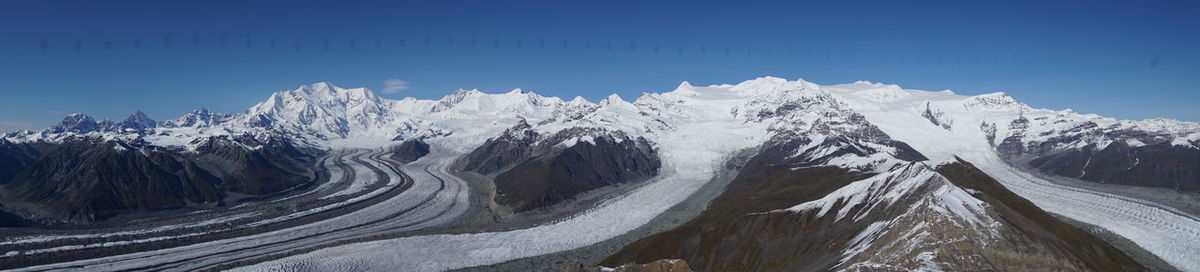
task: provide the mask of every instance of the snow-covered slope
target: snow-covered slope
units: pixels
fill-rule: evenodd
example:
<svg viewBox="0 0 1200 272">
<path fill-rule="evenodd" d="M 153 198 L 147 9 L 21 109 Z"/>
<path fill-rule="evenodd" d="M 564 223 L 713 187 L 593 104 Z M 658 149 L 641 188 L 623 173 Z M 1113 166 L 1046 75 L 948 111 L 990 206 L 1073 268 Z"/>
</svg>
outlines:
<svg viewBox="0 0 1200 272">
<path fill-rule="evenodd" d="M 827 87 L 804 81 L 765 77 L 730 85 L 694 86 L 686 82 L 666 93 L 646 93 L 630 102 L 614 94 L 594 104 L 578 97 L 569 101 L 518 90 L 497 94 L 464 89 L 437 100 L 381 98 L 365 88 L 345 89 L 324 82 L 276 93 L 242 113 L 218 114 L 202 109 L 170 121 L 156 122 L 136 113 L 124 122 L 98 121 L 83 115 L 71 115 L 57 126 L 41 131 L 25 131 L 3 135 L 7 142 L 55 141 L 81 135 L 197 150 L 197 139 L 225 135 L 281 135 L 307 145 L 326 148 L 387 146 L 415 138 L 463 155 L 520 124 L 536 135 L 559 135 L 565 131 L 597 131 L 648 140 L 662 161 L 661 175 L 632 193 L 569 219 L 530 229 L 503 232 L 412 237 L 335 247 L 267 264 L 275 265 L 319 259 L 340 260 L 359 259 L 377 255 L 378 268 L 427 270 L 481 265 L 586 246 L 636 229 L 700 188 L 738 151 L 753 149 L 775 139 L 806 139 L 794 156 L 820 159 L 816 164 L 870 172 L 886 172 L 895 167 L 909 145 L 936 165 L 962 158 L 973 163 L 1017 193 L 1053 213 L 1102 227 L 1124 236 L 1182 269 L 1200 269 L 1200 262 L 1188 258 L 1200 253 L 1200 224 L 1194 217 L 1141 201 L 1055 185 L 1006 165 L 1006 156 L 1045 153 L 1091 145 L 1103 146 L 1115 142 L 1137 145 L 1168 143 L 1179 147 L 1200 148 L 1200 124 L 1161 119 L 1126 121 L 1069 111 L 1034 109 L 1002 93 L 973 96 L 903 89 L 898 86 L 861 82 Z M 929 210 L 944 209 L 956 215 L 977 215 L 978 206 L 951 187 L 935 197 Z M 594 140 L 594 132 L 536 139 L 550 145 L 570 145 Z M 867 182 L 829 197 L 854 199 L 876 183 Z M 415 259 L 394 260 L 395 252 L 379 250 L 385 247 L 413 255 Z M 987 224 L 986 220 L 977 221 L 961 216 L 963 222 Z M 926 183 L 933 178 L 911 179 Z"/>
<path fill-rule="evenodd" d="M 871 171 L 886 171 L 901 165 L 902 147 L 852 109 L 850 104 L 839 101 L 834 93 L 812 83 L 771 78 L 761 78 L 734 85 L 695 87 L 685 82 L 673 91 L 659 94 L 646 94 L 631 102 L 614 95 L 572 115 L 557 115 L 538 121 L 525 121 L 504 133 L 501 138 L 522 138 L 528 135 L 551 135 L 570 129 L 590 128 L 644 138 L 654 144 L 663 163 L 662 175 L 633 192 L 566 220 L 523 230 L 467 234 L 417 236 L 329 248 L 262 264 L 253 268 L 310 267 L 337 269 L 343 263 L 366 263 L 370 269 L 428 271 L 491 264 L 519 258 L 569 250 L 612 238 L 637 228 L 684 199 L 708 182 L 735 152 L 757 147 L 773 139 L 803 139 L 792 156 L 810 158 L 819 165 Z M 887 190 L 878 190 L 884 195 L 906 196 L 907 188 L 924 188 L 914 201 L 930 198 L 928 209 L 944 211 L 960 222 L 980 225 L 970 229 L 985 229 L 990 223 L 979 201 L 941 179 L 942 188 L 926 181 L 935 180 L 927 166 L 924 171 L 907 171 L 907 178 L 880 177 L 891 182 Z M 536 141 L 554 140 L 567 145 L 590 140 L 594 135 L 580 134 L 575 137 L 537 137 Z M 471 93 L 459 93 L 442 100 L 454 102 L 461 96 L 471 98 Z M 845 188 L 845 195 L 856 194 L 854 186 Z M 408 258 L 385 258 L 397 254 Z M 874 198 L 873 202 L 886 203 Z"/>
<path fill-rule="evenodd" d="M 13 142 L 47 141 L 56 142 L 71 135 L 130 140 L 140 138 L 154 145 L 188 147 L 193 139 L 210 136 L 271 133 L 287 135 L 315 146 L 324 147 L 376 147 L 407 138 L 438 137 L 460 142 L 479 143 L 512 125 L 519 119 L 538 122 L 556 117 L 577 115 L 597 106 L 580 98 L 568 101 L 553 97 L 545 97 L 518 89 L 503 94 L 488 94 L 475 90 L 460 90 L 439 100 L 425 100 L 409 98 L 398 100 L 385 99 L 364 88 L 345 89 L 326 83 L 318 83 L 276 93 L 242 113 L 220 114 L 202 108 L 175 119 L 157 123 L 137 111 L 126 122 L 99 121 L 82 114 L 71 114 L 59 125 L 40 131 L 23 131 L 6 134 L 4 138 Z"/>
<path fill-rule="evenodd" d="M 1024 241 L 1020 235 L 1012 233 L 1012 227 L 1005 224 L 991 206 L 951 182 L 924 163 L 916 162 L 845 186 L 822 198 L 775 212 L 814 213 L 818 217 L 832 216 L 834 222 L 845 220 L 871 220 L 869 225 L 851 238 L 841 251 L 841 258 L 836 265 L 839 270 L 885 270 L 889 269 L 935 271 L 943 270 L 958 271 L 997 269 L 1011 267 L 1012 263 L 999 263 L 988 256 L 990 251 L 999 252 L 999 248 L 988 248 L 987 244 L 1002 244 L 1000 240 Z"/>
<path fill-rule="evenodd" d="M 1159 119 L 1140 121 L 1124 121 L 1065 110 L 1060 111 L 1030 108 L 1001 93 L 972 96 L 957 95 L 949 91 L 935 92 L 901 89 L 897 86 L 860 82 L 853 84 L 829 86 L 829 90 L 889 135 L 910 145 L 935 161 L 951 161 L 957 156 L 969 161 L 1019 195 L 1030 200 L 1046 211 L 1098 226 L 1125 237 L 1183 270 L 1200 270 L 1200 263 L 1194 256 L 1200 252 L 1200 223 L 1196 217 L 1151 202 L 1054 184 L 1008 165 L 997 149 L 1006 139 L 1019 138 L 1023 144 L 1034 143 L 1047 151 L 1115 141 L 1132 141 L 1138 138 L 1104 132 L 1139 130 L 1146 132 L 1146 139 L 1194 147 L 1200 127 L 1195 123 Z M 929 119 L 926 111 L 942 112 L 937 123 Z M 953 124 L 947 128 L 940 125 L 948 122 Z"/>
<path fill-rule="evenodd" d="M 1136 146 L 1158 143 L 1164 143 L 1191 148 L 1200 147 L 1200 124 L 1167 119 L 1150 119 L 1138 121 L 1121 120 L 1067 110 L 1037 109 L 1016 101 L 1010 96 L 1002 92 L 973 96 L 958 95 L 949 91 L 932 92 L 902 89 L 898 86 L 864 82 L 824 87 L 860 112 L 888 112 L 901 115 L 892 118 L 903 118 L 912 123 L 909 130 L 926 129 L 931 125 L 942 128 L 946 133 L 961 134 L 965 142 L 985 139 L 986 143 L 995 147 L 978 151 L 990 151 L 995 148 L 1005 155 L 1019 155 L 1025 153 L 1039 154 L 1094 144 L 1101 148 L 1113 142 L 1120 141 Z M 946 150 L 921 150 L 926 153 L 953 153 Z M 922 120 L 911 118 L 915 115 Z M 943 132 L 928 132 L 934 134 Z"/>
<path fill-rule="evenodd" d="M 557 130 L 566 127 L 599 127 L 641 134 L 646 131 L 667 130 L 672 120 L 705 121 L 733 116 L 740 121 L 759 121 L 781 117 L 788 121 L 773 123 L 772 131 L 812 125 L 824 110 L 841 111 L 863 111 L 890 109 L 916 114 L 929 123 L 948 131 L 981 130 L 989 143 L 1005 152 L 1043 152 L 1095 144 L 1101 147 L 1117 140 L 1135 146 L 1164 142 L 1196 149 L 1200 141 L 1200 124 L 1163 119 L 1136 121 L 1120 120 L 1066 110 L 1035 109 L 1020 103 L 1003 93 L 963 96 L 947 91 L 931 92 L 902 89 L 898 86 L 864 82 L 830 86 L 765 77 L 733 85 L 693 86 L 685 82 L 671 92 L 646 94 L 633 101 L 626 101 L 615 94 L 595 104 L 578 97 L 569 101 L 554 97 L 546 97 L 517 89 L 507 93 L 488 94 L 475 90 L 460 90 L 439 100 L 406 99 L 394 100 L 382 98 L 364 88 L 341 88 L 328 83 L 318 83 L 276 93 L 242 113 L 220 114 L 202 108 L 175 119 L 157 122 L 138 111 L 122 122 L 94 119 L 82 114 L 70 114 L 59 125 L 40 131 L 22 131 L 4 135 L 10 142 L 55 141 L 67 135 L 98 135 L 107 138 L 144 138 L 152 144 L 181 145 L 201 136 L 272 132 L 300 137 L 322 146 L 385 144 L 395 139 L 448 136 L 461 140 L 490 138 L 522 119 L 544 130 Z M 980 122 L 960 120 L 963 113 Z"/>
</svg>

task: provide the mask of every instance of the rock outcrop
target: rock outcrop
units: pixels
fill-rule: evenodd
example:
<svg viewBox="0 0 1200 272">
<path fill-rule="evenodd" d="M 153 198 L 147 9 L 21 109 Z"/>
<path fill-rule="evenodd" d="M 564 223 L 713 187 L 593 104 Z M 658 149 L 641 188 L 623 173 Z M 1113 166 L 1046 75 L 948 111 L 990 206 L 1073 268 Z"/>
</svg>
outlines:
<svg viewBox="0 0 1200 272">
<path fill-rule="evenodd" d="M 419 139 L 410 139 L 405 141 L 393 148 L 390 157 L 392 159 L 399 162 L 406 163 L 413 162 L 430 153 L 430 145 Z"/>
<path fill-rule="evenodd" d="M 41 148 L 45 151 L 0 188 L 0 196 L 8 212 L 44 223 L 83 223 L 106 219 L 122 213 L 187 207 L 225 205 L 227 201 L 238 202 L 236 198 L 230 200 L 231 193 L 251 196 L 278 193 L 312 180 L 314 176 L 309 168 L 313 151 L 297 147 L 284 138 L 243 135 L 201 138 L 192 143 L 194 152 L 142 144 L 136 141 L 123 141 L 84 137 L 75 137 Z"/>
<path fill-rule="evenodd" d="M 494 175 L 496 194 L 494 201 L 516 212 L 522 212 L 553 205 L 585 192 L 611 185 L 646 180 L 658 174 L 661 163 L 651 144 L 643 138 L 630 138 L 622 133 L 587 129 L 569 129 L 544 137 L 529 129 L 522 123 L 496 138 L 489 140 L 469 155 L 466 169 L 487 175 Z"/>
<path fill-rule="evenodd" d="M 825 271 L 829 270 L 878 271 L 942 270 L 963 271 L 997 270 L 1002 271 L 1042 270 L 1069 271 L 1137 271 L 1146 269 L 1125 254 L 1091 234 L 1057 220 L 1007 189 L 963 160 L 934 168 L 922 162 L 904 162 L 881 172 L 861 171 L 831 166 L 811 166 L 811 158 L 797 157 L 789 160 L 786 146 L 767 146 L 748 164 L 719 197 L 698 218 L 675 229 L 652 235 L 627 246 L 600 263 L 605 266 L 648 262 L 661 259 L 685 259 L 699 271 Z"/>
<path fill-rule="evenodd" d="M 1117 184 L 1167 188 L 1183 192 L 1200 192 L 1200 149 L 1178 146 L 1167 143 L 1139 146 L 1131 146 L 1123 142 L 1114 142 L 1102 148 L 1092 145 L 1077 149 L 1071 149 L 1045 155 L 1029 161 L 1029 166 L 1046 173 L 1100 183 Z"/>
<path fill-rule="evenodd" d="M 591 267 L 578 264 L 568 266 L 559 271 L 564 272 L 691 272 L 693 271 L 684 260 L 660 260 L 649 263 L 643 264 L 627 264 L 615 267 Z"/>
</svg>

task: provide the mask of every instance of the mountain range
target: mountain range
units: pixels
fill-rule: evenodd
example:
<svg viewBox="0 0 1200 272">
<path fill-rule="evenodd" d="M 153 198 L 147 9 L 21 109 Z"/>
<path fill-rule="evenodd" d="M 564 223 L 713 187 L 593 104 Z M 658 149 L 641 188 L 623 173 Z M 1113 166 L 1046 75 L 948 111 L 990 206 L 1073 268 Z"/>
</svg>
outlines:
<svg viewBox="0 0 1200 272">
<path fill-rule="evenodd" d="M 52 128 L 4 134 L 0 146 L 0 222 L 14 229 L 41 228 L 87 229 L 90 224 L 117 224 L 198 211 L 236 209 L 303 196 L 329 188 L 346 191 L 288 207 L 293 210 L 343 199 L 352 207 L 374 205 L 373 190 L 416 185 L 423 181 L 461 179 L 463 195 L 444 198 L 463 207 L 421 233 L 390 231 L 243 263 L 242 269 L 344 269 L 389 270 L 437 270 L 467 268 L 509 270 L 550 257 L 608 267 L 686 261 L 685 267 L 702 271 L 789 271 L 1002 270 L 1121 271 L 1171 269 L 1199 270 L 1200 222 L 1189 205 L 1158 200 L 1200 193 L 1200 124 L 1166 119 L 1122 120 L 1072 111 L 1033 108 L 1004 93 L 961 95 L 948 91 L 924 91 L 871 82 L 832 85 L 765 77 L 734 84 L 697 86 L 684 82 L 670 92 L 644 94 L 630 102 L 614 94 L 598 102 L 544 96 L 521 90 L 495 94 L 463 89 L 436 100 L 383 98 L 364 88 L 346 89 L 324 82 L 281 91 L 241 113 L 215 113 L 203 108 L 171 120 L 157 121 L 138 111 L 119 123 L 73 113 Z M 336 177 L 385 173 L 393 166 L 398 175 L 385 183 L 341 184 Z M 23 259 L 17 254 L 11 268 L 74 261 L 44 257 Z M 343 154 L 368 149 L 388 154 L 386 162 L 351 165 L 369 156 Z M 405 251 L 434 243 L 442 255 Z M 447 174 L 413 166 L 443 164 Z M 155 250 L 183 245 L 163 244 Z M 535 269 L 560 268 L 543 264 Z"/>
</svg>

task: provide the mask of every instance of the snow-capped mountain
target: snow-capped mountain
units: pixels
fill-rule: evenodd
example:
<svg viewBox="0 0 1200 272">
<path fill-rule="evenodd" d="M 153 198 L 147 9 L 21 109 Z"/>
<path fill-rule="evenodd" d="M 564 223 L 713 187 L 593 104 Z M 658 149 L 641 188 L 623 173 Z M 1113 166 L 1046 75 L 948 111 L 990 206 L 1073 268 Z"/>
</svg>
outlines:
<svg viewBox="0 0 1200 272">
<path fill-rule="evenodd" d="M 157 127 L 157 122 L 140 111 L 136 111 L 125 120 L 116 124 L 115 129 L 122 131 L 136 132 Z"/>
<path fill-rule="evenodd" d="M 345 89 L 326 83 L 318 83 L 291 90 L 278 92 L 242 113 L 220 114 L 201 108 L 178 118 L 162 122 L 155 122 L 137 111 L 124 122 L 98 121 L 84 114 L 70 114 L 59 125 L 40 131 L 23 131 L 6 134 L 5 138 L 15 142 L 22 142 L 43 140 L 53 142 L 67 135 L 88 135 L 107 138 L 133 138 L 142 135 L 149 143 L 166 146 L 184 146 L 194 138 L 216 135 L 235 135 L 245 133 L 278 133 L 300 138 L 317 146 L 325 146 L 358 142 L 368 146 L 400 139 L 443 136 L 450 133 L 472 134 L 476 129 L 489 137 L 510 126 L 520 119 L 536 122 L 559 116 L 569 116 L 588 111 L 596 105 L 577 97 L 570 101 L 517 90 L 500 94 L 486 94 L 476 90 L 461 90 L 438 100 L 423 100 L 408 98 L 400 100 L 382 99 L 366 88 Z"/>
<path fill-rule="evenodd" d="M 489 94 L 474 90 L 460 90 L 438 100 L 405 99 L 397 100 L 385 99 L 364 88 L 345 89 L 326 83 L 318 83 L 276 93 L 242 113 L 220 114 L 201 108 L 175 119 L 157 122 L 140 112 L 135 112 L 122 122 L 99 121 L 82 114 L 70 114 L 59 124 L 46 130 L 9 133 L 4 138 L 16 142 L 54 139 L 65 134 L 83 135 L 95 132 L 114 139 L 133 134 L 145 135 L 151 144 L 172 145 L 190 141 L 173 139 L 228 134 L 275 132 L 308 138 L 318 145 L 348 142 L 339 140 L 349 139 L 376 144 L 398 139 L 445 136 L 456 132 L 493 137 L 522 119 L 547 131 L 570 127 L 597 127 L 623 131 L 636 135 L 679 129 L 671 123 L 713 121 L 723 119 L 734 122 L 769 122 L 768 131 L 782 131 L 850 123 L 831 120 L 831 113 L 843 113 L 840 120 L 863 119 L 856 113 L 889 110 L 916 112 L 928 122 L 949 131 L 972 130 L 983 132 L 988 142 L 1006 155 L 1041 154 L 1095 144 L 1101 149 L 1113 142 L 1122 142 L 1134 147 L 1162 143 L 1200 149 L 1200 124 L 1166 119 L 1135 121 L 1120 120 L 1066 110 L 1034 109 L 1003 93 L 963 96 L 948 91 L 932 92 L 902 89 L 898 86 L 864 82 L 831 86 L 767 77 L 736 84 L 696 87 L 685 82 L 671 92 L 646 94 L 631 102 L 614 95 L 594 104 L 578 97 L 568 101 L 555 97 L 546 97 L 517 89 L 507 93 Z"/>
<path fill-rule="evenodd" d="M 201 107 L 178 118 L 170 120 L 164 122 L 163 127 L 174 128 L 182 128 L 186 127 L 197 128 L 204 128 L 219 125 L 237 115 L 234 114 L 227 114 L 215 113 L 206 108 Z"/>
<path fill-rule="evenodd" d="M 1070 148 L 1079 148 L 1092 144 L 1098 145 L 1102 148 L 1113 142 L 1122 142 L 1136 146 L 1163 143 L 1190 148 L 1197 148 L 1200 137 L 1200 124 L 1166 119 L 1151 119 L 1139 121 L 1121 120 L 1067 110 L 1036 109 L 1015 100 L 1004 92 L 972 96 L 957 95 L 950 91 L 932 92 L 902 89 L 898 86 L 866 82 L 858 82 L 853 84 L 836 85 L 827 87 L 845 101 L 852 104 L 856 110 L 874 112 L 888 111 L 914 113 L 931 123 L 953 133 L 982 132 L 988 144 L 998 147 L 1003 154 L 1014 156 L 1028 153 L 1038 155 Z"/>
<path fill-rule="evenodd" d="M 322 82 L 276 93 L 242 113 L 218 114 L 202 108 L 178 118 L 158 122 L 137 111 L 120 123 L 73 113 L 51 129 L 4 134 L 2 145 L 103 143 L 108 151 L 123 147 L 141 150 L 163 150 L 183 161 L 206 156 L 253 158 L 302 149 L 390 148 L 396 161 L 415 162 L 430 154 L 462 161 L 459 168 L 485 176 L 493 193 L 481 198 L 490 209 L 505 210 L 498 217 L 549 210 L 592 192 L 621 193 L 578 216 L 508 234 L 496 233 L 495 239 L 529 238 L 515 242 L 541 242 L 525 254 L 536 256 L 598 243 L 634 230 L 698 192 L 736 161 L 743 169 L 695 221 L 629 245 L 608 261 L 645 263 L 682 256 L 700 270 L 745 270 L 758 268 L 880 270 L 899 269 L 1028 269 L 1022 258 L 1042 258 L 1038 264 L 1063 270 L 1140 269 L 1137 263 L 1102 240 L 1051 217 L 1048 211 L 1137 238 L 1137 244 L 1183 268 L 1197 263 L 1166 253 L 1178 247 L 1160 246 L 1153 241 L 1196 239 L 1183 233 L 1136 236 L 1144 225 L 1121 223 L 1151 221 L 1133 215 L 1125 221 L 1102 222 L 1089 210 L 1072 207 L 1053 195 L 1071 193 L 1032 189 L 1012 180 L 1030 179 L 1021 167 L 1084 180 L 1166 187 L 1184 191 L 1200 188 L 1200 131 L 1200 124 L 1162 119 L 1127 121 L 1070 111 L 1032 108 L 1003 93 L 966 96 L 947 91 L 931 92 L 869 82 L 825 86 L 800 80 L 765 77 L 734 84 L 697 86 L 684 82 L 669 92 L 643 94 L 630 102 L 615 94 L 594 103 L 578 97 L 568 101 L 521 90 L 494 94 L 462 89 L 437 100 L 381 98 L 366 88 L 346 89 Z M 604 229 L 552 241 L 554 234 L 602 224 Z M 731 250 L 744 255 L 716 260 L 710 255 Z M 293 165 L 268 161 L 260 164 L 296 172 Z M 146 166 L 152 163 L 105 151 L 105 157 L 120 157 Z M 1151 164 L 1175 163 L 1172 169 L 1146 168 Z M 1155 182 L 1139 184 L 1128 180 L 1144 176 Z M 472 261 L 509 261 L 492 255 Z M 25 156 L 8 161 L 27 162 L 37 155 Z M 275 193 L 280 190 L 257 190 L 253 183 L 250 192 Z M 215 174 L 240 178 L 237 172 Z M 762 253 L 763 248 L 788 249 Z M 354 254 L 376 254 L 349 249 Z"/>
<path fill-rule="evenodd" d="M 1200 172 L 1180 169 L 1194 169 L 1200 158 L 1200 124 L 1166 119 L 1153 119 L 1138 121 L 1120 120 L 1066 110 L 1037 109 L 1018 102 L 1004 92 L 965 97 L 948 91 L 934 92 L 901 89 L 897 86 L 859 82 L 852 84 L 828 86 L 833 93 L 886 132 L 911 145 L 932 158 L 944 160 L 954 156 L 972 156 L 972 161 L 989 160 L 1010 160 L 1022 167 L 1029 166 L 1048 173 L 1097 182 L 1163 187 L 1184 191 L 1200 191 Z"/>
<path fill-rule="evenodd" d="M 731 85 L 693 86 L 686 81 L 670 92 L 645 94 L 630 102 L 614 94 L 594 104 L 578 97 L 569 101 L 519 90 L 491 95 L 477 90 L 460 90 L 437 100 L 381 98 L 365 88 L 344 89 L 325 82 L 274 93 L 243 113 L 218 114 L 202 108 L 175 119 L 158 122 L 137 111 L 121 122 L 99 121 L 80 113 L 67 116 L 59 125 L 40 131 L 25 131 L 6 134 L 4 140 L 15 143 L 54 142 L 77 136 L 141 143 L 194 151 L 205 137 L 252 135 L 287 137 L 302 145 L 323 148 L 388 146 L 412 139 L 438 143 L 468 153 L 492 138 L 520 137 L 512 134 L 514 126 L 524 126 L 525 134 L 549 135 L 518 146 L 571 146 L 579 142 L 592 142 L 596 131 L 618 135 L 617 139 L 643 139 L 668 163 L 695 157 L 696 153 L 723 154 L 754 147 L 776 137 L 806 138 L 813 146 L 834 140 L 860 145 L 864 149 L 892 151 L 877 155 L 854 157 L 831 157 L 821 163 L 844 167 L 887 168 L 887 158 L 897 156 L 896 144 L 914 145 L 919 152 L 939 162 L 972 153 L 999 154 L 1001 158 L 1034 160 L 1042 171 L 1102 182 L 1130 183 L 1197 191 L 1200 185 L 1189 178 L 1137 167 L 1142 162 L 1179 161 L 1171 158 L 1192 156 L 1200 149 L 1200 124 L 1163 119 L 1124 121 L 1066 110 L 1034 109 L 1003 93 L 963 96 L 948 91 L 934 92 L 902 89 L 898 86 L 866 82 L 824 86 L 804 81 L 765 77 Z M 1155 177 L 1149 182 L 1128 180 L 1133 172 L 1146 172 Z M 1090 163 L 1090 156 L 1123 161 L 1116 166 Z M 865 142 L 845 141 L 842 136 Z M 1111 146 L 1118 151 L 1100 152 Z"/>
<path fill-rule="evenodd" d="M 326 139 L 361 135 L 377 130 L 395 121 L 391 103 L 386 103 L 373 93 L 363 88 L 349 89 L 341 89 L 327 83 L 317 83 L 294 90 L 276 93 L 266 100 L 250 108 L 243 117 L 245 124 L 296 131 Z"/>
</svg>

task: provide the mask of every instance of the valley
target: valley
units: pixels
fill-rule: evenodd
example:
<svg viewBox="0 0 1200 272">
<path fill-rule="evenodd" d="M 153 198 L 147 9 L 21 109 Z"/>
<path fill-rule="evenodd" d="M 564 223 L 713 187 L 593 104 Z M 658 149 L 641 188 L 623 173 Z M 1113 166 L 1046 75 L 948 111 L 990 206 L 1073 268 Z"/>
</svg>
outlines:
<svg viewBox="0 0 1200 272">
<path fill-rule="evenodd" d="M 19 263 L 14 258 L 34 259 L 43 255 L 54 255 L 50 259 L 74 256 L 69 252 L 100 248 L 109 253 L 120 247 L 139 248 L 137 253 L 26 267 L 20 270 L 37 271 L 71 269 L 90 271 L 97 269 L 112 270 L 192 270 L 342 241 L 387 233 L 419 229 L 442 224 L 462 211 L 466 205 L 464 185 L 444 172 L 448 162 L 442 161 L 405 165 L 389 160 L 381 150 L 339 150 L 323 160 L 331 176 L 330 180 L 305 193 L 260 204 L 239 206 L 222 212 L 230 216 L 200 214 L 174 221 L 185 223 L 95 234 L 51 235 L 30 235 L 3 243 L 9 263 Z M 261 215 L 278 210 L 270 207 L 307 207 L 308 202 L 324 203 L 320 206 L 267 216 Z"/>
<path fill-rule="evenodd" d="M 1200 271 L 1200 218 L 1190 209 L 1176 209 L 1155 201 L 1049 181 L 1060 168 L 1048 172 L 1011 165 L 1016 157 L 1046 157 L 1115 143 L 1144 144 L 1185 153 L 1196 147 L 1200 124 L 1165 120 L 1126 121 L 1072 112 L 1030 108 L 1003 94 L 968 96 L 865 82 L 825 86 L 804 81 L 765 77 L 734 84 L 694 86 L 685 81 L 668 93 L 648 93 L 629 102 L 615 94 L 595 103 L 579 98 L 568 100 L 518 90 L 496 94 L 464 89 L 437 100 L 381 98 L 365 88 L 345 89 L 324 82 L 278 92 L 242 113 L 216 114 L 202 109 L 173 120 L 155 121 L 138 112 L 122 123 L 74 115 L 48 130 L 7 133 L 0 144 L 8 183 L 0 207 L 38 226 L 0 228 L 0 269 L 23 271 L 334 271 L 557 270 L 573 264 L 615 266 L 682 260 L 696 270 L 1022 270 L 1036 266 L 1068 271 L 1147 270 L 1139 261 L 1090 232 L 1055 219 L 1059 216 L 1116 234 L 1182 271 Z M 49 193 L 86 195 L 89 191 L 122 196 L 124 202 L 71 202 L 49 213 L 33 209 Z M 1188 175 L 1166 176 L 1158 180 L 1189 185 Z M 1177 173 L 1104 168 L 1105 173 Z M 84 150 L 86 159 L 74 159 L 73 150 Z M 81 173 L 89 180 L 63 178 Z"/>
</svg>

